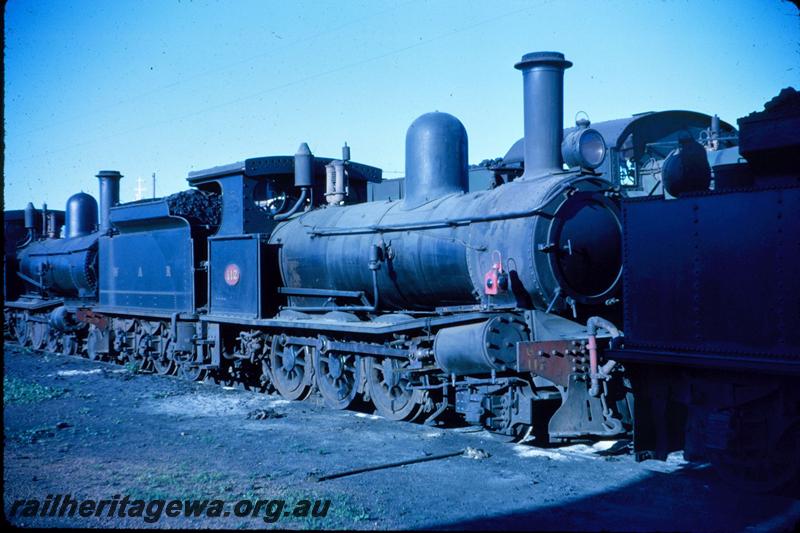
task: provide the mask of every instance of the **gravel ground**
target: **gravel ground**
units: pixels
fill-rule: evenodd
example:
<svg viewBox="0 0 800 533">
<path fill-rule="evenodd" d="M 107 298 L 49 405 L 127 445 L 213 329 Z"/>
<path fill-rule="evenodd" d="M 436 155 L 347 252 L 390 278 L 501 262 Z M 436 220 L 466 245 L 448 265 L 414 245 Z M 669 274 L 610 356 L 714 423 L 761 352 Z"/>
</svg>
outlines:
<svg viewBox="0 0 800 533">
<path fill-rule="evenodd" d="M 800 500 L 785 496 L 754 496 L 726 487 L 703 465 L 686 464 L 678 453 L 665 462 L 651 461 L 636 463 L 631 456 L 601 456 L 596 453 L 614 443 L 602 442 L 547 449 L 509 444 L 488 433 L 470 428 L 442 428 L 388 421 L 370 414 L 326 409 L 314 396 L 306 402 L 289 403 L 277 397 L 133 372 L 123 367 L 57 355 L 41 355 L 6 346 L 4 360 L 4 507 L 7 519 L 16 526 L 341 529 L 725 530 L 771 531 L 793 529 L 800 521 Z M 15 502 L 68 493 L 74 499 L 113 499 L 116 494 L 146 501 L 179 499 L 224 500 L 222 517 L 169 517 L 164 513 L 152 524 L 142 516 L 95 516 L 89 517 L 25 516 L 23 504 L 12 513 Z M 315 477 L 354 468 L 457 451 L 470 447 L 487 453 L 488 457 L 453 457 L 318 482 Z M 236 517 L 235 503 L 240 500 L 286 500 L 283 510 L 265 503 L 256 516 Z M 305 499 L 331 502 L 325 517 L 294 516 L 297 503 Z"/>
</svg>

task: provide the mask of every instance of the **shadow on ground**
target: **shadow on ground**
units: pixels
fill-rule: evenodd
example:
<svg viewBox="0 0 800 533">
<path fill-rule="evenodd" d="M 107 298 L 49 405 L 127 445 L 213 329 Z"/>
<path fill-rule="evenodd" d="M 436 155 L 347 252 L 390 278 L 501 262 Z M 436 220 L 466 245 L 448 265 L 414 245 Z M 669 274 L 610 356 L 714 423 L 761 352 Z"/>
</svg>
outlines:
<svg viewBox="0 0 800 533">
<path fill-rule="evenodd" d="M 496 531 L 525 530 L 646 531 L 796 531 L 800 530 L 800 502 L 797 498 L 797 486 L 772 496 L 746 493 L 726 485 L 705 465 L 689 464 L 673 472 L 651 472 L 639 480 L 587 496 L 571 499 L 564 499 L 555 494 L 555 502 L 550 505 L 535 505 L 529 509 L 499 514 L 488 514 L 484 517 L 457 521 L 426 524 L 425 529 L 444 530 L 491 530 Z M 704 488 L 700 494 L 696 489 L 690 491 L 690 496 L 683 501 L 675 491 L 699 487 Z"/>
</svg>

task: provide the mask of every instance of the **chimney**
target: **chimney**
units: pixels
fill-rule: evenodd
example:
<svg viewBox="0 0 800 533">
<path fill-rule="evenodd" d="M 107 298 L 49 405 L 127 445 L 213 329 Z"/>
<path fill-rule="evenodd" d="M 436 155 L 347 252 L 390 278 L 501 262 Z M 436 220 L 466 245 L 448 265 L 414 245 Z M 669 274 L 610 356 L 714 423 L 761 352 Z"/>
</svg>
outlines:
<svg viewBox="0 0 800 533">
<path fill-rule="evenodd" d="M 106 234 L 110 229 L 110 209 L 119 203 L 119 194 L 120 188 L 119 181 L 122 177 L 121 173 L 113 170 L 102 170 L 95 176 L 99 179 L 100 193 L 100 215 L 99 230 L 101 234 Z"/>
<path fill-rule="evenodd" d="M 573 64 L 565 59 L 563 53 L 546 51 L 525 54 L 515 67 L 523 72 L 524 104 L 524 178 L 535 178 L 554 172 L 562 172 L 562 162 L 561 147 L 563 135 L 563 72 Z"/>
</svg>

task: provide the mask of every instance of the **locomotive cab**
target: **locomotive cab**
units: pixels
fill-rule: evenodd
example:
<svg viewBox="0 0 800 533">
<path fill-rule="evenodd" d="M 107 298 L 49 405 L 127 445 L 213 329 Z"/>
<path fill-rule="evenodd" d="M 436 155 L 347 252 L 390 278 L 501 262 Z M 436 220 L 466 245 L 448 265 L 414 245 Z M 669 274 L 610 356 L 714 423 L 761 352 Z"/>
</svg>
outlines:
<svg viewBox="0 0 800 533">
<path fill-rule="evenodd" d="M 269 236 L 280 220 L 297 212 L 302 213 L 327 204 L 328 175 L 330 166 L 337 161 L 331 158 L 311 157 L 306 154 L 310 179 L 304 177 L 303 192 L 298 190 L 295 174 L 296 156 L 277 156 L 253 158 L 227 165 L 189 173 L 188 183 L 199 190 L 218 194 L 222 202 L 222 217 L 218 231 L 208 239 L 208 315 L 260 319 L 277 314 L 279 277 L 277 267 L 276 250 L 268 245 Z M 346 170 L 349 185 L 342 201 L 348 203 L 358 203 L 366 200 L 368 182 L 381 182 L 381 169 L 351 161 L 347 161 Z"/>
</svg>

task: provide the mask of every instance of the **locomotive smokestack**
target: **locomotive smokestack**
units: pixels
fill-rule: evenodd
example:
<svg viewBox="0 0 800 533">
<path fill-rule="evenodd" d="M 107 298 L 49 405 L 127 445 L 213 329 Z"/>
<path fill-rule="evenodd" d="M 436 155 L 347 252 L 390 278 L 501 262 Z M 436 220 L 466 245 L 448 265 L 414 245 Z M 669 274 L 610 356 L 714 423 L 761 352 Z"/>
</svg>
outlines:
<svg viewBox="0 0 800 533">
<path fill-rule="evenodd" d="M 563 135 L 563 78 L 564 70 L 572 66 L 571 62 L 564 59 L 564 55 L 557 52 L 532 52 L 524 55 L 514 67 L 523 72 L 524 98 L 524 178 L 535 178 L 549 173 L 562 171 L 561 147 Z"/>
<path fill-rule="evenodd" d="M 102 170 L 95 176 L 99 179 L 100 191 L 100 213 L 99 230 L 101 234 L 107 233 L 110 228 L 110 209 L 119 203 L 120 189 L 119 181 L 122 177 L 120 172 L 112 170 Z"/>
</svg>

